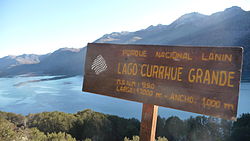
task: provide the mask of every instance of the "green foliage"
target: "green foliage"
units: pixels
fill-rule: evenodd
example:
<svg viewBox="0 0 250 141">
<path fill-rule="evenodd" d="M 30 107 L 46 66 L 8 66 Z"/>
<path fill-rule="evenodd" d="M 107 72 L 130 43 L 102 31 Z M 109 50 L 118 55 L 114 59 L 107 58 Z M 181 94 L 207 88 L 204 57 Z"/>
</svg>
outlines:
<svg viewBox="0 0 250 141">
<path fill-rule="evenodd" d="M 208 124 L 208 119 L 206 117 L 202 116 L 203 117 L 199 116 L 195 118 L 191 118 L 187 120 L 187 132 L 188 130 L 187 139 L 190 140 L 196 141 L 201 140 L 206 140 L 210 141 L 211 140 L 209 134 L 210 130 L 209 132 L 207 124 Z"/>
<path fill-rule="evenodd" d="M 124 138 L 124 141 L 139 141 L 139 136 L 133 136 L 131 140 L 127 137 Z"/>
<path fill-rule="evenodd" d="M 76 120 L 76 117 L 72 114 L 62 113 L 64 112 L 59 112 L 55 111 L 57 112 L 45 112 L 37 114 L 32 114 L 28 115 L 28 124 L 27 122 L 28 127 L 35 127 L 39 129 L 39 130 L 43 132 L 48 133 L 56 132 L 56 133 L 60 132 L 64 132 L 68 133 L 69 131 L 73 126 L 73 122 L 77 121 Z"/>
<path fill-rule="evenodd" d="M 23 140 L 32 141 L 73 141 L 77 140 L 88 141 L 114 141 L 118 140 L 131 141 L 139 141 L 139 136 L 140 122 L 136 119 L 129 119 L 121 118 L 117 116 L 107 115 L 89 110 L 85 110 L 74 114 L 69 114 L 61 112 L 46 112 L 35 114 L 31 114 L 26 117 L 12 113 L 0 112 L 0 140 L 3 141 Z M 156 137 L 157 137 L 156 141 L 199 141 L 203 140 L 210 141 L 226 141 L 245 140 L 249 140 L 250 136 L 250 114 L 244 114 L 234 122 L 210 117 L 208 118 L 203 116 L 191 117 L 186 120 L 182 120 L 177 117 L 171 117 L 167 119 L 158 117 Z M 27 127 L 25 125 L 27 119 Z"/>
<path fill-rule="evenodd" d="M 20 128 L 15 125 L 7 120 L 2 118 L 0 118 L 0 140 L 3 141 L 10 141 L 21 140 L 38 141 L 46 141 L 46 135 L 43 133 L 36 129 L 28 129 Z"/>
<path fill-rule="evenodd" d="M 21 126 L 25 126 L 26 122 L 26 118 L 23 116 L 19 114 L 16 114 L 8 112 L 4 112 L 0 111 L 0 117 L 1 117 L 11 122 L 12 123 L 13 123 L 19 127 Z"/>
<path fill-rule="evenodd" d="M 47 141 L 77 141 L 75 139 L 71 137 L 71 135 L 64 133 L 60 132 L 58 133 L 51 133 L 47 135 Z"/>
<path fill-rule="evenodd" d="M 89 138 L 87 138 L 83 141 L 93 141 Z"/>
<path fill-rule="evenodd" d="M 107 115 L 92 111 L 92 110 L 87 109 L 76 114 L 75 115 L 77 118 L 76 123 L 75 121 L 74 126 L 70 131 L 70 132 L 75 138 L 79 140 L 88 138 L 94 141 L 106 141 L 117 140 L 121 140 L 126 136 L 131 137 L 134 135 L 139 135 L 140 123 L 137 119 L 126 119 L 115 116 Z"/>
<path fill-rule="evenodd" d="M 240 118 L 238 118 L 236 122 L 235 121 L 232 128 L 232 132 L 230 140 L 233 141 L 237 140 L 244 141 L 249 141 L 250 139 L 250 113 L 246 113 L 248 114 L 242 114 Z"/>
<path fill-rule="evenodd" d="M 130 138 L 134 136 L 132 135 L 139 135 L 140 126 L 140 122 L 136 119 L 132 118 L 133 119 L 127 119 L 116 116 L 108 116 L 108 119 L 111 121 L 113 134 L 114 140 L 121 140 L 125 137 L 129 137 Z"/>
<path fill-rule="evenodd" d="M 26 125 L 30 128 L 34 127 L 47 134 L 55 132 L 55 133 L 64 132 L 70 134 L 78 140 L 83 140 L 88 138 L 94 141 L 117 140 L 122 140 L 126 136 L 131 137 L 134 135 L 139 134 L 140 122 L 136 119 L 126 119 L 115 116 L 105 115 L 88 109 L 74 114 L 69 114 L 61 112 L 46 112 L 35 114 L 31 114 L 27 116 L 28 121 Z"/>
<path fill-rule="evenodd" d="M 17 136 L 15 131 L 13 130 L 16 128 L 14 124 L 8 121 L 7 120 L 0 117 L 0 140 L 4 141 L 7 140 L 5 141 L 10 140 L 14 140 L 18 139 L 18 136 Z"/>
<path fill-rule="evenodd" d="M 211 141 L 226 141 L 228 138 L 231 132 L 232 123 L 233 122 L 220 119 L 213 118 L 209 117 L 209 118 L 202 116 L 198 116 L 194 118 L 192 117 L 186 120 L 182 120 L 177 117 L 171 117 L 167 119 L 162 118 L 158 117 L 157 125 L 157 129 L 156 136 L 163 136 L 167 137 L 168 140 L 173 141 L 187 141 L 185 140 L 196 141 L 202 140 Z"/>
<path fill-rule="evenodd" d="M 184 134 L 185 134 L 185 123 L 177 117 L 171 117 L 167 119 L 165 123 L 164 128 L 165 132 L 167 132 L 167 136 L 166 137 L 171 140 L 180 140 L 182 139 Z"/>
<path fill-rule="evenodd" d="M 165 137 L 157 137 L 157 140 L 155 141 L 167 141 L 169 140 Z"/>
<path fill-rule="evenodd" d="M 17 126 L 7 120 L 0 117 L 0 140 L 3 141 L 42 141 L 76 141 L 75 139 L 71 137 L 71 135 L 64 133 L 61 132 L 57 133 L 52 133 L 47 135 L 47 136 L 42 132 L 35 128 L 28 128 L 26 129 L 17 127 Z"/>
<path fill-rule="evenodd" d="M 157 127 L 156 136 L 164 136 L 168 138 L 169 140 L 173 141 L 184 140 L 184 137 L 185 139 L 187 133 L 186 131 L 187 125 L 186 127 L 186 122 L 183 121 L 177 117 L 171 117 L 166 120 L 166 119 L 159 117 L 158 116 Z M 165 139 L 160 139 L 163 140 Z"/>
<path fill-rule="evenodd" d="M 124 141 L 139 141 L 140 139 L 140 137 L 138 136 L 133 136 L 131 140 L 127 137 L 124 138 Z M 158 138 L 154 141 L 167 141 L 169 140 L 165 137 L 156 137 Z"/>
<path fill-rule="evenodd" d="M 166 132 L 164 128 L 165 128 L 165 123 L 166 119 L 165 118 L 161 118 L 159 115 L 157 119 L 156 132 L 156 136 L 166 136 Z"/>
<path fill-rule="evenodd" d="M 102 114 L 88 109 L 80 112 L 74 115 L 78 118 L 74 124 L 74 128 L 72 128 L 71 133 L 77 139 L 82 139 L 89 138 L 93 140 L 94 141 L 99 141 L 108 140 L 112 137 L 112 133 L 111 122 L 108 120 L 107 115 Z"/>
<path fill-rule="evenodd" d="M 31 129 L 26 129 L 25 132 L 25 134 L 28 140 L 31 141 L 46 141 L 47 140 L 47 136 L 42 132 L 40 131 L 36 128 L 29 128 Z"/>
</svg>

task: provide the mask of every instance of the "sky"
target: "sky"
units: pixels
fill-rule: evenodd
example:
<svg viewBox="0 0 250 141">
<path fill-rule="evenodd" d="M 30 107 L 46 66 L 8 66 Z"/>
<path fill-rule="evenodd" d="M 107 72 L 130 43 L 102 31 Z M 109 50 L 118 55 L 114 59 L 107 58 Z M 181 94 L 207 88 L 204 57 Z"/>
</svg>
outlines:
<svg viewBox="0 0 250 141">
<path fill-rule="evenodd" d="M 232 6 L 238 6 L 246 11 L 250 11 L 250 0 L 166 0 L 0 0 L 0 57 L 10 55 L 33 54 L 44 54 L 52 52 L 60 48 L 67 47 L 80 48 L 86 46 L 88 42 L 92 42 L 106 34 L 114 32 L 129 31 L 135 31 L 146 28 L 151 25 L 163 24 L 168 25 L 182 15 L 191 12 L 197 12 L 208 15 L 220 11 L 222 11 Z"/>
</svg>

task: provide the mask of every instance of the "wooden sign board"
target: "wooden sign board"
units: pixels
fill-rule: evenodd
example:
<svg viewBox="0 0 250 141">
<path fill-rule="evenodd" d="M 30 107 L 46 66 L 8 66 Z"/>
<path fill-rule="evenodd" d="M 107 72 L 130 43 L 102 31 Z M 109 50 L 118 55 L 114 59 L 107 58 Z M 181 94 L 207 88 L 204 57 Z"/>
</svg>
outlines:
<svg viewBox="0 0 250 141">
<path fill-rule="evenodd" d="M 88 45 L 85 66 L 85 70 L 83 87 L 83 91 L 109 96 L 129 100 L 150 104 L 162 106 L 186 111 L 218 117 L 228 119 L 235 119 L 237 114 L 237 109 L 239 92 L 239 88 L 242 66 L 242 47 L 200 47 L 178 46 L 139 45 L 128 45 L 108 44 L 92 43 Z"/>
</svg>

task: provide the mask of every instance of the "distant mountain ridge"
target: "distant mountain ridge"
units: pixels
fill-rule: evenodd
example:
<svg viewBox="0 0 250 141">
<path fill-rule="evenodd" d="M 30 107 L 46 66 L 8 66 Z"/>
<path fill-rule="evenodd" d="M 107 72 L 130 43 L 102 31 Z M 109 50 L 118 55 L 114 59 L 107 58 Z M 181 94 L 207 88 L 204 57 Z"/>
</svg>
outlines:
<svg viewBox="0 0 250 141">
<path fill-rule="evenodd" d="M 250 79 L 250 12 L 242 10 L 240 7 L 234 6 L 226 9 L 224 11 L 215 13 L 211 15 L 203 15 L 196 12 L 186 14 L 182 16 L 169 25 L 165 25 L 149 26 L 148 28 L 134 32 L 115 33 L 107 34 L 100 38 L 94 42 L 101 43 L 143 44 L 171 45 L 179 45 L 202 46 L 240 46 L 244 47 L 244 60 L 243 69 L 244 79 Z"/>
<path fill-rule="evenodd" d="M 6 69 L 6 68 L 8 69 L 12 67 L 19 66 L 17 65 L 32 64 L 36 64 L 40 63 L 41 60 L 48 55 L 50 54 L 43 55 L 29 54 L 22 54 L 24 55 L 15 56 L 11 56 L 11 55 L 4 57 L 0 59 L 0 70 Z"/>
<path fill-rule="evenodd" d="M 84 57 L 86 52 L 86 48 L 77 49 L 73 48 L 61 48 L 50 54 L 42 55 L 25 55 L 29 57 L 23 58 L 20 56 L 15 57 L 11 59 L 10 60 L 8 56 L 6 57 L 0 58 L 0 77 L 19 75 L 27 74 L 28 75 L 66 75 L 71 76 L 83 74 L 82 73 Z M 24 59 L 26 63 L 24 63 L 18 62 L 16 58 L 20 58 Z M 1 63 L 1 62 L 5 62 L 6 63 Z M 31 56 L 35 56 L 34 57 L 30 57 Z"/>
<path fill-rule="evenodd" d="M 195 12 L 183 15 L 169 25 L 165 25 L 149 26 L 148 28 L 132 32 L 114 32 L 110 34 L 106 34 L 93 42 L 100 43 L 134 44 L 146 44 L 169 45 L 180 45 L 203 46 L 244 46 L 244 62 L 243 69 L 244 79 L 250 79 L 250 12 L 242 10 L 240 7 L 235 6 L 225 9 L 224 11 L 218 12 L 211 15 L 205 15 Z M 14 62 L 7 64 L 13 67 L 3 67 L 6 62 L 6 58 L 0 58 L 0 76 L 14 75 L 26 73 L 53 75 L 57 74 L 72 75 L 81 75 L 83 66 L 84 57 L 86 52 L 86 48 L 76 50 L 67 48 L 68 49 L 60 49 L 46 56 L 42 59 L 34 57 L 30 57 L 30 60 L 24 59 L 26 63 L 20 63 L 13 66 Z"/>
<path fill-rule="evenodd" d="M 196 12 L 185 14 L 169 25 L 165 25 L 149 26 L 148 28 L 134 32 L 125 32 L 117 33 L 119 32 L 114 32 L 110 34 L 107 34 L 100 38 L 95 41 L 101 43 L 122 43 L 127 44 L 125 43 L 136 44 L 162 44 L 167 45 L 171 44 L 178 45 L 209 45 L 222 45 L 227 44 L 232 46 L 231 40 L 227 39 L 222 40 L 222 36 L 216 35 L 218 36 L 212 36 L 213 34 L 206 32 L 212 30 L 217 32 L 222 32 L 221 34 L 232 32 L 239 32 L 243 35 L 249 32 L 249 26 L 250 28 L 249 20 L 250 12 L 245 11 L 238 7 L 231 7 L 222 12 L 218 12 L 213 14 L 209 16 L 200 14 Z M 200 35 L 205 33 L 212 34 L 208 37 L 213 40 L 206 43 L 204 39 L 199 41 L 197 38 L 193 38 L 192 42 L 184 40 L 189 36 L 195 36 Z M 220 44 L 212 42 L 215 40 L 220 40 Z M 234 34 L 229 38 L 236 38 Z M 138 40 L 132 40 L 136 38 Z"/>
</svg>

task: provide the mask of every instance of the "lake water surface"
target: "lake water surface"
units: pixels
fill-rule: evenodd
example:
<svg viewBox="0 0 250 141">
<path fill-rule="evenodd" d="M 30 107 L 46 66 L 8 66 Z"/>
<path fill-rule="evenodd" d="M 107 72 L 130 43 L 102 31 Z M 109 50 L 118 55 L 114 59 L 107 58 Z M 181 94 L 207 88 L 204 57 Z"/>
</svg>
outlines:
<svg viewBox="0 0 250 141">
<path fill-rule="evenodd" d="M 128 101 L 110 97 L 87 93 L 81 91 L 82 87 L 82 77 L 78 76 L 56 80 L 44 81 L 28 83 L 21 83 L 29 81 L 52 78 L 55 76 L 40 76 L 38 77 L 24 77 L 4 78 L 0 78 L 0 111 L 12 112 L 21 114 L 26 115 L 30 113 L 35 113 L 47 111 L 61 111 L 71 113 L 75 113 L 82 110 L 87 109 L 91 109 L 95 111 L 104 113 L 108 114 L 117 115 L 122 117 L 129 118 L 136 117 L 134 118 L 141 119 L 141 114 L 142 104 L 140 103 Z M 243 113 L 250 113 L 250 83 L 241 83 L 240 94 L 238 109 L 238 116 Z M 159 115 L 165 117 L 174 116 L 178 116 L 184 119 L 193 116 L 200 115 L 197 114 L 161 107 L 159 109 Z"/>
</svg>

